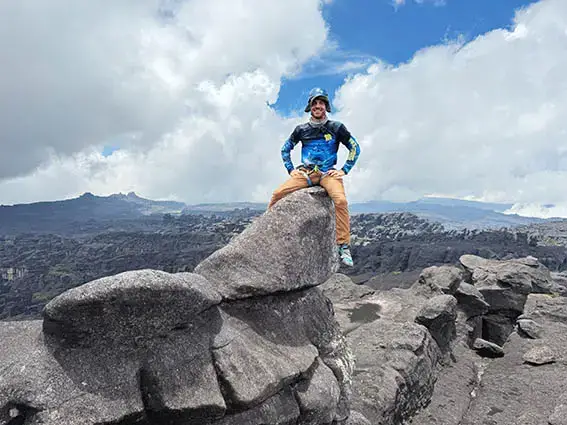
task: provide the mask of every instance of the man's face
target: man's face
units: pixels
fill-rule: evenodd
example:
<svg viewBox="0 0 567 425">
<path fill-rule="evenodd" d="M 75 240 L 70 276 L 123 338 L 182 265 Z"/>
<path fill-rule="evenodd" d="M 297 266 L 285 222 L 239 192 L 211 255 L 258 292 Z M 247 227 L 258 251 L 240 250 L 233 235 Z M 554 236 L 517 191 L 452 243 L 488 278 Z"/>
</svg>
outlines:
<svg viewBox="0 0 567 425">
<path fill-rule="evenodd" d="M 311 115 L 316 119 L 321 119 L 325 117 L 326 113 L 326 103 L 321 99 L 316 99 L 312 102 L 311 109 Z"/>
</svg>

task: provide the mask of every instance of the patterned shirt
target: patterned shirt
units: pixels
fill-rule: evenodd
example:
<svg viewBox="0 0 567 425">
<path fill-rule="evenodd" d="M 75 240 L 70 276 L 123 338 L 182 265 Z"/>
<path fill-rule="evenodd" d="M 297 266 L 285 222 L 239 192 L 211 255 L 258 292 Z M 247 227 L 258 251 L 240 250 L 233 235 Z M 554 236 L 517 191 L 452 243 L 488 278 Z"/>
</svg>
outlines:
<svg viewBox="0 0 567 425">
<path fill-rule="evenodd" d="M 317 125 L 309 122 L 297 126 L 281 148 L 281 153 L 284 164 L 289 173 L 295 169 L 291 160 L 291 151 L 301 140 L 302 144 L 301 156 L 302 166 L 309 169 L 316 169 L 322 172 L 326 172 L 334 168 L 337 162 L 337 154 L 340 143 L 349 148 L 349 153 L 346 161 L 342 168 L 345 174 L 348 174 L 356 162 L 360 153 L 360 147 L 356 140 L 342 123 L 329 120 L 323 124 Z"/>
</svg>

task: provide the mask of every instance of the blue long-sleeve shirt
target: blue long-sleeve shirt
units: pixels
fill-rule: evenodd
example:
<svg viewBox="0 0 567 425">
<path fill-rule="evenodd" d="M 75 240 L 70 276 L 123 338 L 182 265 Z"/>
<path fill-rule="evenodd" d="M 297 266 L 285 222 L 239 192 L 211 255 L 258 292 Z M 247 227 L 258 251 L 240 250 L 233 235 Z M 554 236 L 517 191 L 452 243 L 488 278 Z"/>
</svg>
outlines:
<svg viewBox="0 0 567 425">
<path fill-rule="evenodd" d="M 321 172 L 326 172 L 334 168 L 337 162 L 337 154 L 340 143 L 349 148 L 349 153 L 346 161 L 342 168 L 346 175 L 348 174 L 358 159 L 360 152 L 360 147 L 356 140 L 342 123 L 328 120 L 324 125 L 313 125 L 309 122 L 297 126 L 281 148 L 281 153 L 284 165 L 290 174 L 294 167 L 291 158 L 291 151 L 301 140 L 302 144 L 301 159 L 302 165 L 308 168 L 313 168 L 317 167 Z"/>
</svg>

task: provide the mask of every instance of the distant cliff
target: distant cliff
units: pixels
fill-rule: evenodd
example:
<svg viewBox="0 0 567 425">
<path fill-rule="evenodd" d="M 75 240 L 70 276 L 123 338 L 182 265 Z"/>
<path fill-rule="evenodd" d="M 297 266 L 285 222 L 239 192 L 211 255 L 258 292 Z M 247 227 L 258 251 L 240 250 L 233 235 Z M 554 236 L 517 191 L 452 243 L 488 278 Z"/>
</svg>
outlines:
<svg viewBox="0 0 567 425">
<path fill-rule="evenodd" d="M 216 250 L 224 246 L 263 212 L 249 209 L 222 211 L 205 215 L 168 213 L 143 215 L 150 210 L 142 199 L 130 194 L 110 197 L 95 197 L 88 195 L 59 204 L 51 203 L 27 205 L 22 211 L 29 211 L 21 216 L 11 213 L 17 220 L 9 225 L 13 231 L 0 234 L 0 319 L 28 317 L 37 317 L 46 302 L 66 290 L 92 280 L 130 270 L 149 268 L 171 272 L 192 271 L 199 262 Z M 537 235 L 525 230 L 447 230 L 441 224 L 429 221 L 409 213 L 392 213 L 388 214 L 361 214 L 352 216 L 352 237 L 355 268 L 343 271 L 358 282 L 367 280 L 378 274 L 414 271 L 436 264 L 454 264 L 462 254 L 475 254 L 486 258 L 501 259 L 534 256 L 553 271 L 567 270 L 567 254 L 564 246 L 545 246 Z M 136 215 L 119 218 L 109 212 L 114 204 L 114 211 L 135 211 Z M 94 219 L 95 211 L 102 211 L 107 218 Z M 25 233 L 12 234 L 19 227 Z M 47 212 L 51 207 L 56 211 L 52 214 Z M 0 228 L 8 226 L 0 220 Z M 76 212 L 85 210 L 85 216 Z"/>
<path fill-rule="evenodd" d="M 86 193 L 77 198 L 59 201 L 31 203 L 8 206 L 0 205 L 0 235 L 14 235 L 27 232 L 70 234 L 77 233 L 84 227 L 88 228 L 93 220 L 98 221 L 129 219 L 141 217 L 153 214 L 180 213 L 186 204 L 170 201 L 155 201 L 138 197 L 135 193 L 131 192 L 127 194 L 116 194 L 104 197 Z"/>
</svg>

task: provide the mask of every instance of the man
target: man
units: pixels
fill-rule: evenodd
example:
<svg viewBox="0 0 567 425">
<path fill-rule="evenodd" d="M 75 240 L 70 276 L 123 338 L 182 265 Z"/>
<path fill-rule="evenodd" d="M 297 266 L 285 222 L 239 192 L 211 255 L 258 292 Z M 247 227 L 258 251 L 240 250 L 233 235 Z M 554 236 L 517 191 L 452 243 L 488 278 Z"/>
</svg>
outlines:
<svg viewBox="0 0 567 425">
<path fill-rule="evenodd" d="M 331 112 L 330 102 L 327 92 L 320 88 L 314 88 L 310 93 L 305 112 L 311 112 L 310 121 L 296 127 L 281 149 L 281 153 L 284 164 L 291 177 L 273 192 L 269 208 L 285 196 L 297 190 L 314 185 L 320 185 L 325 189 L 334 202 L 336 217 L 336 238 L 339 255 L 342 263 L 348 266 L 354 266 L 350 250 L 350 221 L 347 201 L 342 178 L 349 173 L 356 162 L 360 153 L 360 148 L 355 139 L 343 124 L 337 121 L 332 121 L 327 118 L 327 112 Z M 337 154 L 340 143 L 344 145 L 349 149 L 349 154 L 346 162 L 340 170 L 334 168 L 337 162 Z M 295 169 L 291 160 L 291 150 L 301 141 L 302 143 L 301 159 L 303 163 Z"/>
</svg>

